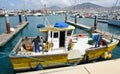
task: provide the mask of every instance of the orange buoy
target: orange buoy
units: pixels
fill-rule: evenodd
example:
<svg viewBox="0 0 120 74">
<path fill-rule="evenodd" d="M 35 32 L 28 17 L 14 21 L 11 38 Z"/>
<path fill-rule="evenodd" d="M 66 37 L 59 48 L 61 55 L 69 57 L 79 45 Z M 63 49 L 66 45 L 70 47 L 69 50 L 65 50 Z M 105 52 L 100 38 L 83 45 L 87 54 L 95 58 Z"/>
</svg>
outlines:
<svg viewBox="0 0 120 74">
<path fill-rule="evenodd" d="M 112 55 L 110 52 L 107 56 L 108 60 L 109 59 L 113 56 Z"/>
<path fill-rule="evenodd" d="M 78 38 L 79 37 L 81 38 L 85 36 L 82 34 L 78 34 Z"/>
<path fill-rule="evenodd" d="M 71 37 L 69 40 L 70 43 L 73 41 Z"/>
</svg>

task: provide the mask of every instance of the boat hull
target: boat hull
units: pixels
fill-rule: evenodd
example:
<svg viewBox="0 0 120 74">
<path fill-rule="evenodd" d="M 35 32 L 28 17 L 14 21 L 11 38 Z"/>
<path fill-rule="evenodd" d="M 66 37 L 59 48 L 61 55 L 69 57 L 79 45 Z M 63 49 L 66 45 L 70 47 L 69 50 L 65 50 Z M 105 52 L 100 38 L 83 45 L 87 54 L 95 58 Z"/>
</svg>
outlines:
<svg viewBox="0 0 120 74">
<path fill-rule="evenodd" d="M 109 19 L 108 22 L 108 24 L 116 26 L 120 26 L 120 20 Z"/>
<path fill-rule="evenodd" d="M 10 60 L 13 66 L 14 70 L 19 71 L 20 70 L 24 70 L 35 69 L 38 64 L 41 64 L 43 68 L 55 66 L 65 65 L 67 62 L 68 55 L 66 54 L 57 54 L 55 55 L 49 55 L 35 56 L 23 57 L 25 56 L 21 57 L 18 57 L 10 56 Z"/>
<path fill-rule="evenodd" d="M 101 57 L 106 53 L 104 52 L 111 53 L 113 51 L 119 42 L 120 41 L 117 41 L 113 43 L 108 45 L 108 46 L 101 47 L 96 49 L 94 48 L 89 49 L 91 50 L 86 51 L 86 53 L 84 57 L 84 61 L 88 61 L 97 59 Z"/>
</svg>

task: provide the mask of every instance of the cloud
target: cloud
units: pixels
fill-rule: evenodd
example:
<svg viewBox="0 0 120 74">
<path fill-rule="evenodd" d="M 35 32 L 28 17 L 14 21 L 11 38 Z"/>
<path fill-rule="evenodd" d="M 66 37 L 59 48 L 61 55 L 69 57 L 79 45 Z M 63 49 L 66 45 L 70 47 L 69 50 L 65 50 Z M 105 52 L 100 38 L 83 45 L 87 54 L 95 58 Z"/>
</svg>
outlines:
<svg viewBox="0 0 120 74">
<path fill-rule="evenodd" d="M 0 6 L 3 7 L 14 9 L 20 8 L 23 9 L 21 8 L 25 9 L 23 8 L 34 9 L 39 9 L 43 8 L 43 7 L 45 3 L 47 7 L 54 6 L 64 7 L 73 5 L 85 3 L 85 2 L 89 2 L 103 6 L 108 6 L 106 7 L 113 6 L 114 3 L 115 5 L 116 0 L 0 0 Z M 119 5 L 119 2 L 118 3 Z"/>
<path fill-rule="evenodd" d="M 10 3 L 11 6 L 15 6 L 15 4 L 14 3 Z"/>
<path fill-rule="evenodd" d="M 117 1 L 115 0 L 81 0 L 80 2 L 82 3 L 89 2 L 103 6 L 108 6 L 106 7 L 113 6 L 113 4 Z M 118 1 L 118 3 L 119 3 L 119 2 Z"/>
<path fill-rule="evenodd" d="M 29 6 L 31 2 L 32 4 L 32 6 L 36 8 L 44 7 L 42 6 L 45 4 L 47 4 L 45 5 L 49 7 L 54 5 L 62 7 L 73 5 L 74 0 L 22 0 L 26 3 L 24 4 L 27 4 Z"/>
<path fill-rule="evenodd" d="M 89 2 L 103 6 L 112 6 L 114 2 L 115 4 L 116 0 L 31 0 L 33 4 L 35 6 L 39 6 L 43 4 L 45 4 L 49 7 L 50 6 L 56 5 L 57 6 L 64 7 L 73 5 L 80 4 L 87 2 Z M 29 0 L 29 1 L 30 1 L 30 0 Z"/>
</svg>

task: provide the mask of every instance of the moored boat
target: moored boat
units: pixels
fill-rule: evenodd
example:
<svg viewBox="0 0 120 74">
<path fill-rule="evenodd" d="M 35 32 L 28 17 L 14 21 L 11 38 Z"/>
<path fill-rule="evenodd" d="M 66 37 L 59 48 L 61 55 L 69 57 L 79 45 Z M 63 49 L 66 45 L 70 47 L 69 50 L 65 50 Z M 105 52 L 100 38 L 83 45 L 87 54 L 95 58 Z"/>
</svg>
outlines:
<svg viewBox="0 0 120 74">
<path fill-rule="evenodd" d="M 120 28 L 120 20 L 112 19 L 108 19 L 108 24 L 115 26 L 119 26 Z"/>
<path fill-rule="evenodd" d="M 14 48 L 9 56 L 14 69 L 16 70 L 33 69 L 39 64 L 44 68 L 48 67 L 52 67 L 56 66 L 72 64 L 77 64 L 84 61 L 85 62 L 92 60 L 97 59 L 101 57 L 101 58 L 105 58 L 105 59 L 110 57 L 111 55 L 112 50 L 115 48 L 119 41 L 115 39 L 110 39 L 103 37 L 101 38 L 100 34 L 96 33 L 93 33 L 91 38 L 88 36 L 83 34 L 73 35 L 73 34 L 75 27 L 67 25 L 68 24 L 61 22 L 63 23 L 60 22 L 56 23 L 54 27 L 42 27 L 40 30 L 41 33 L 42 31 L 42 36 L 39 38 L 40 42 L 39 47 L 40 51 L 35 51 L 35 46 L 33 43 L 33 42 L 35 38 L 31 37 L 27 37 L 20 39 L 20 40 L 17 44 L 15 48 Z M 102 43 L 100 43 L 101 41 L 102 39 Z"/>
</svg>

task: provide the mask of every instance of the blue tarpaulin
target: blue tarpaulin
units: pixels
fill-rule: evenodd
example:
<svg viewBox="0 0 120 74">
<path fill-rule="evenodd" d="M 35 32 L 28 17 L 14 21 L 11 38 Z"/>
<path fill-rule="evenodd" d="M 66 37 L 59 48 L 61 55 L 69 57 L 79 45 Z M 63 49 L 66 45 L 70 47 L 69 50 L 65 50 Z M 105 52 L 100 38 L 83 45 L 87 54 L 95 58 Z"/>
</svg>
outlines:
<svg viewBox="0 0 120 74">
<path fill-rule="evenodd" d="M 42 24 L 38 24 L 37 27 L 38 28 L 44 28 L 46 26 Z"/>
<path fill-rule="evenodd" d="M 57 22 L 54 26 L 54 27 L 61 28 L 67 28 L 68 26 L 68 24 L 63 22 Z"/>
</svg>

